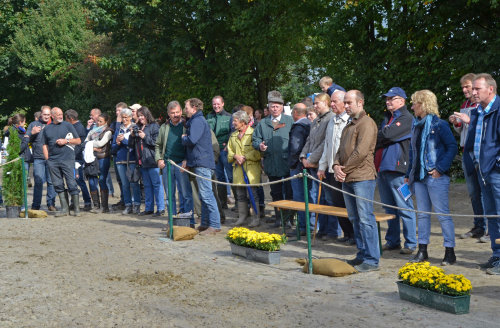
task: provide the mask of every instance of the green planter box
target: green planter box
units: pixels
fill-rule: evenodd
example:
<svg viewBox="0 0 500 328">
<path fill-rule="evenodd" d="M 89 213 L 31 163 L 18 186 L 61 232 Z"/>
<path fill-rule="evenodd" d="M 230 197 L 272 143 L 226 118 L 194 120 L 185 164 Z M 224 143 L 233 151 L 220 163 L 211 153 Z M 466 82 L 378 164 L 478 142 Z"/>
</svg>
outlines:
<svg viewBox="0 0 500 328">
<path fill-rule="evenodd" d="M 470 295 L 458 296 L 450 296 L 411 286 L 398 281 L 397 283 L 399 292 L 400 299 L 423 305 L 428 307 L 447 312 L 457 314 L 464 314 L 469 312 L 470 299 Z"/>
<path fill-rule="evenodd" d="M 244 257 L 251 260 L 267 264 L 280 264 L 280 251 L 275 251 L 273 252 L 260 250 L 241 246 L 237 245 L 233 243 L 229 242 L 230 244 L 232 254 Z"/>
</svg>

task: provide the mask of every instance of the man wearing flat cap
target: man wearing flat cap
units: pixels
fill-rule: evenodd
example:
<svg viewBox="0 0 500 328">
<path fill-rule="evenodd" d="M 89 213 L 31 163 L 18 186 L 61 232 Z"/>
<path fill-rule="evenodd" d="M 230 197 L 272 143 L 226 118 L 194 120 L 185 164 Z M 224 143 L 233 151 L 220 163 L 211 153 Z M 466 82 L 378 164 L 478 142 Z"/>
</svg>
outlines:
<svg viewBox="0 0 500 328">
<path fill-rule="evenodd" d="M 386 204 L 413 210 L 413 203 L 411 198 L 405 199 L 398 190 L 404 183 L 404 177 L 407 171 L 409 162 L 409 152 L 413 118 L 407 109 L 405 103 L 406 95 L 404 90 L 398 87 L 394 87 L 384 94 L 386 107 L 385 117 L 379 128 L 377 139 L 375 157 L 375 167 L 378 173 L 377 181 L 381 201 Z M 400 254 L 411 254 L 417 246 L 416 231 L 416 218 L 414 212 L 385 208 L 386 213 L 395 214 L 395 218 L 388 221 L 388 229 L 385 237 L 386 242 L 382 250 L 400 250 Z M 400 218 L 403 224 L 404 248 L 401 247 L 400 230 Z"/>
<path fill-rule="evenodd" d="M 252 140 L 252 144 L 254 148 L 260 151 L 264 159 L 264 171 L 267 175 L 270 181 L 276 181 L 289 176 L 288 153 L 289 133 L 293 124 L 293 120 L 291 116 L 285 115 L 283 111 L 284 102 L 280 92 L 271 90 L 268 94 L 268 104 L 270 115 L 262 120 L 255 129 Z M 292 190 L 290 181 L 280 183 L 270 184 L 272 201 L 287 199 L 292 200 Z M 280 221 L 279 210 L 275 209 L 275 226 L 280 226 Z"/>
</svg>

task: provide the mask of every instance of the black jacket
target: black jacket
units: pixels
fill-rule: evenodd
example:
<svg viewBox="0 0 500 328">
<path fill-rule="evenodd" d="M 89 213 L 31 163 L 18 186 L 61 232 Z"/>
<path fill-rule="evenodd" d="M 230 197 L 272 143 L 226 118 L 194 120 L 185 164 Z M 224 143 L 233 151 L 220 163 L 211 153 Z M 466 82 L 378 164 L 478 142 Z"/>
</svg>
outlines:
<svg viewBox="0 0 500 328">
<path fill-rule="evenodd" d="M 299 157 L 309 135 L 311 122 L 307 119 L 301 119 L 294 123 L 291 128 L 289 135 L 288 154 L 288 164 L 291 169 L 302 169 L 302 164 Z"/>
<path fill-rule="evenodd" d="M 129 147 L 134 149 L 137 156 L 137 162 L 141 167 L 146 168 L 154 168 L 158 166 L 155 160 L 155 145 L 159 132 L 159 125 L 156 123 L 152 123 L 140 128 L 145 134 L 144 140 L 137 136 L 131 137 L 129 141 Z"/>
</svg>

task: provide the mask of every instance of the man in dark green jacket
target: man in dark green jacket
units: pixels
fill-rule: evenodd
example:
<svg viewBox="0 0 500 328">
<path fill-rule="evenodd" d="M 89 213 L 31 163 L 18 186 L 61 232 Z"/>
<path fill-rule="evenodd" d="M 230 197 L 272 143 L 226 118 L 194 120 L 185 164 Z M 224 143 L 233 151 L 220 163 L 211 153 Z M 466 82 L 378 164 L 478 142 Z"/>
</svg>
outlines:
<svg viewBox="0 0 500 328">
<path fill-rule="evenodd" d="M 224 99 L 220 96 L 215 96 L 212 100 L 213 111 L 207 115 L 206 120 L 217 139 L 220 149 L 220 154 L 216 166 L 215 172 L 217 180 L 223 182 L 228 182 L 232 183 L 233 180 L 232 175 L 232 166 L 228 163 L 227 156 L 227 144 L 231 131 L 231 114 L 230 114 L 224 110 Z M 217 192 L 223 208 L 227 208 L 227 186 L 218 183 L 217 188 Z M 226 174 L 228 179 L 229 181 L 226 180 Z"/>
<path fill-rule="evenodd" d="M 284 178 L 289 177 L 290 169 L 288 163 L 288 153 L 289 135 L 293 122 L 293 117 L 283 114 L 283 106 L 284 102 L 279 91 L 271 91 L 268 95 L 268 99 L 270 115 L 261 121 L 255 129 L 252 140 L 252 145 L 255 149 L 260 150 L 263 158 L 264 166 L 264 171 L 268 176 L 270 181 L 276 181 Z M 290 181 L 280 183 L 270 184 L 272 201 L 282 200 L 285 199 L 292 200 L 292 190 Z M 279 211 L 275 209 L 275 225 L 279 226 L 280 222 L 279 217 Z"/>
</svg>

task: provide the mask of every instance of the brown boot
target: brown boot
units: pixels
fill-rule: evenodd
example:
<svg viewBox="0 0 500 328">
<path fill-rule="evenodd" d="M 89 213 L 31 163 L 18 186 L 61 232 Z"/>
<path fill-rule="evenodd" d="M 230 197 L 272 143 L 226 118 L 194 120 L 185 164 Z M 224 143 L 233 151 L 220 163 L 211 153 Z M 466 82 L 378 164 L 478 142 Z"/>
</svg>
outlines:
<svg viewBox="0 0 500 328">
<path fill-rule="evenodd" d="M 108 204 L 109 194 L 109 190 L 101 190 L 101 197 L 102 213 L 108 213 L 110 212 Z"/>
<path fill-rule="evenodd" d="M 96 189 L 96 191 L 92 191 L 90 192 L 92 201 L 93 203 L 93 209 L 90 211 L 93 213 L 100 213 L 100 204 L 99 193 Z"/>
</svg>

